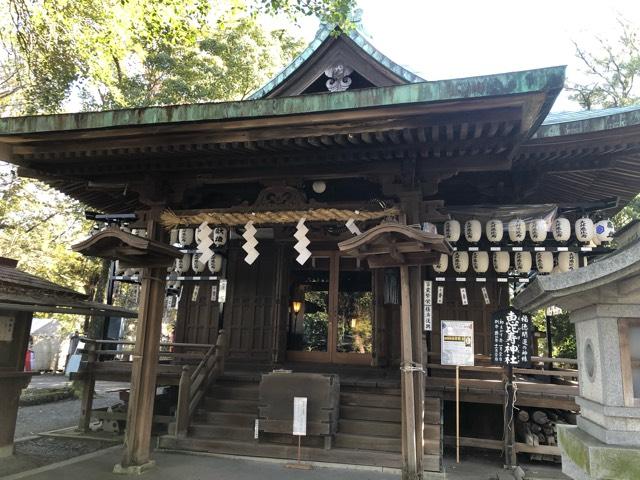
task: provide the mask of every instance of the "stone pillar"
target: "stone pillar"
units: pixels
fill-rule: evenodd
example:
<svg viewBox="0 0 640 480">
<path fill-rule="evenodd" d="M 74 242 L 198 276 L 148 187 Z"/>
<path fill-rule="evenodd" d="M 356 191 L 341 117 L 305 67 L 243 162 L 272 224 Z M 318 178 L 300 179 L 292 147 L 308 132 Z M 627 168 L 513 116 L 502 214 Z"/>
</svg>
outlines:
<svg viewBox="0 0 640 480">
<path fill-rule="evenodd" d="M 562 457 L 563 472 L 575 479 L 608 479 L 625 480 L 640 479 L 640 239 L 606 258 L 574 271 L 537 278 L 514 302 L 515 307 L 530 310 L 555 304 L 570 312 L 570 320 L 575 324 L 579 371 L 579 396 L 575 399 L 580 408 L 576 426 L 558 425 L 558 439 Z"/>
</svg>

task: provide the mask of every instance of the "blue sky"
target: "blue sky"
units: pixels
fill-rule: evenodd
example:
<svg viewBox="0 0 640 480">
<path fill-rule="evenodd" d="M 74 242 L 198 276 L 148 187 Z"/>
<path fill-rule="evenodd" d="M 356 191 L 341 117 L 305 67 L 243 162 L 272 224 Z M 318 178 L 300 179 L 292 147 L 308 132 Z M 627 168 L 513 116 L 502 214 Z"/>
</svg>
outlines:
<svg viewBox="0 0 640 480">
<path fill-rule="evenodd" d="M 623 18 L 636 25 L 640 25 L 640 1 L 599 0 L 540 0 L 525 2 L 521 0 L 454 0 L 437 2 L 430 0 L 358 0 L 363 12 L 363 24 L 373 44 L 393 60 L 429 80 L 444 79 L 513 71 L 557 65 L 568 65 L 569 80 L 581 78 L 572 40 L 586 46 L 595 46 L 597 37 L 613 40 L 620 34 L 616 18 Z M 578 105 L 568 99 L 568 94 L 563 93 L 554 106 L 555 111 L 581 109 Z M 307 19 L 301 22 L 301 32 L 308 41 L 313 37 L 318 24 L 315 20 Z"/>
</svg>

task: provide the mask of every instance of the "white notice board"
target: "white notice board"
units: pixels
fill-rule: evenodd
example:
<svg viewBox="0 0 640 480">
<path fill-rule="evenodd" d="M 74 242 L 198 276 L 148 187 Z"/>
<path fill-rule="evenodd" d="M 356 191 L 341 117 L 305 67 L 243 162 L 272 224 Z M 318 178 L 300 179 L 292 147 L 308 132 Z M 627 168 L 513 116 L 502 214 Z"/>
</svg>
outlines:
<svg viewBox="0 0 640 480">
<path fill-rule="evenodd" d="M 294 408 L 293 415 L 293 435 L 306 436 L 307 418 L 307 397 L 294 397 L 293 408 Z"/>
<path fill-rule="evenodd" d="M 472 321 L 457 321 L 443 320 L 441 323 L 441 365 L 474 366 L 474 330 Z"/>
</svg>

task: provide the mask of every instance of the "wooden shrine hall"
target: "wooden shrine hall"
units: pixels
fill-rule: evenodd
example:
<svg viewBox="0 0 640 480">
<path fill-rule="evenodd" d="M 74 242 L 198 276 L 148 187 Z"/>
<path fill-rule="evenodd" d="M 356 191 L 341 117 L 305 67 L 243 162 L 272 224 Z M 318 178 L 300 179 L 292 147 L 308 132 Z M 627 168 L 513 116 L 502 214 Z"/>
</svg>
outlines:
<svg viewBox="0 0 640 480">
<path fill-rule="evenodd" d="M 441 320 L 472 321 L 475 365 L 460 368 L 460 442 L 463 446 L 504 449 L 504 367 L 491 363 L 492 313 L 501 309 L 536 276 L 578 268 L 610 252 L 610 218 L 640 192 L 640 106 L 556 115 L 549 112 L 566 79 L 564 66 L 452 80 L 426 81 L 383 56 L 358 29 L 346 34 L 325 26 L 302 54 L 248 100 L 0 119 L 0 159 L 17 165 L 22 176 L 38 179 L 103 213 L 107 227 L 101 241 L 78 251 L 115 260 L 112 281 L 142 284 L 131 397 L 153 398 L 163 308 L 176 309 L 175 342 L 195 346 L 225 345 L 221 359 L 196 367 L 185 362 L 175 417 L 159 444 L 164 448 L 295 459 L 297 439 L 287 433 L 262 430 L 260 413 L 270 393 L 263 390 L 263 375 L 309 374 L 311 386 L 319 376 L 338 375 L 340 391 L 330 417 L 329 440 L 311 434 L 302 438 L 302 459 L 403 468 L 404 478 L 420 478 L 423 471 L 442 471 L 443 446 L 455 443 L 455 367 L 441 363 Z M 516 407 L 531 414 L 539 410 L 575 417 L 578 386 L 575 360 L 550 358 L 550 352 L 534 350 L 530 362 L 513 370 L 518 389 Z M 144 415 L 131 425 L 123 469 L 149 464 L 148 439 L 153 415 Z M 558 456 L 553 431 L 515 439 L 510 447 L 520 455 Z M 150 264 L 140 250 L 152 247 L 163 260 Z M 379 227 L 397 232 L 364 242 Z M 308 387 L 309 415 L 317 407 Z M 135 219 L 118 223 L 119 214 L 135 214 Z M 338 247 L 361 242 L 352 252 Z M 141 247 L 134 233 L 150 240 Z"/>
</svg>

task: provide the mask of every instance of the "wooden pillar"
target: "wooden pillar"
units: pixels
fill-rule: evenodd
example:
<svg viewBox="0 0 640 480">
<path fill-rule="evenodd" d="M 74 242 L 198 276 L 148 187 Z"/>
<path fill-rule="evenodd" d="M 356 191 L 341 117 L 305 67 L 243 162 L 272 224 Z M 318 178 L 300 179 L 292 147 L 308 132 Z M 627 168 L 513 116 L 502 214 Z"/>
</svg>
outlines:
<svg viewBox="0 0 640 480">
<path fill-rule="evenodd" d="M 81 402 L 81 415 L 79 425 L 79 430 L 85 433 L 89 432 L 95 385 L 94 367 L 97 360 L 96 350 L 97 346 L 96 343 L 90 342 L 86 342 L 86 349 L 88 350 L 87 361 L 87 376 L 83 383 L 82 397 Z"/>
<path fill-rule="evenodd" d="M 420 478 L 418 467 L 418 447 L 416 443 L 415 395 L 414 380 L 414 373 L 409 369 L 413 363 L 411 305 L 409 278 L 409 267 L 404 265 L 400 267 L 401 299 L 401 361 L 402 369 L 401 374 L 402 386 L 401 390 L 402 396 L 402 437 L 403 457 L 402 480 L 414 480 Z"/>
<path fill-rule="evenodd" d="M 125 435 L 125 449 L 121 463 L 114 467 L 114 473 L 139 473 L 154 464 L 150 459 L 150 446 L 154 404 L 156 389 L 156 373 L 158 362 L 162 320 L 165 299 L 166 267 L 143 268 L 139 306 L 139 311 L 132 367 L 130 399 L 127 414 L 127 425 Z M 148 221 L 147 231 L 150 239 L 160 239 L 162 231 L 156 221 Z"/>
</svg>

